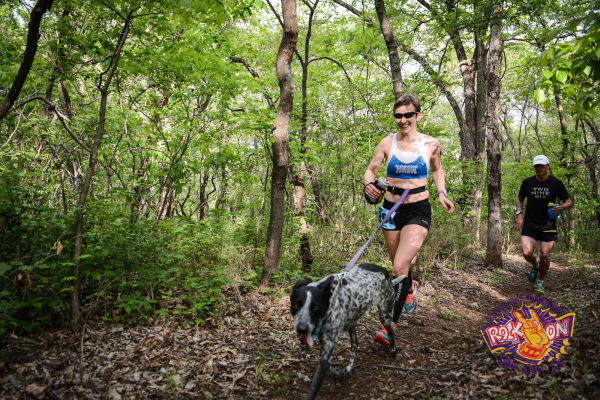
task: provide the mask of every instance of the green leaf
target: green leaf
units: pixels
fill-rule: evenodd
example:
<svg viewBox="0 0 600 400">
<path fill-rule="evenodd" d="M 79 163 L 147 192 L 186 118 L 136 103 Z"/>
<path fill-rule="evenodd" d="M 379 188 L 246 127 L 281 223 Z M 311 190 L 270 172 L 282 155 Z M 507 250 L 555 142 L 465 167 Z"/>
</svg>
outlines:
<svg viewBox="0 0 600 400">
<path fill-rule="evenodd" d="M 101 278 L 101 273 L 97 271 L 93 271 L 91 274 L 91 276 L 93 279 L 100 280 Z"/>
<path fill-rule="evenodd" d="M 4 274 L 12 268 L 9 264 L 4 263 L 0 263 L 0 276 L 4 275 Z"/>
<path fill-rule="evenodd" d="M 543 74 L 546 79 L 550 79 L 554 74 L 552 72 L 548 71 L 544 71 Z"/>
<path fill-rule="evenodd" d="M 565 72 L 561 70 L 560 70 L 556 72 L 556 79 L 560 82 L 564 84 L 566 81 L 568 77 L 568 74 Z"/>
<path fill-rule="evenodd" d="M 547 97 L 541 104 L 543 105 L 546 110 L 548 110 L 550 108 L 551 104 L 549 99 Z"/>
<path fill-rule="evenodd" d="M 543 89 L 537 89 L 535 93 L 534 94 L 534 101 L 540 103 L 540 104 L 543 103 L 546 98 L 545 99 L 545 94 Z"/>
</svg>

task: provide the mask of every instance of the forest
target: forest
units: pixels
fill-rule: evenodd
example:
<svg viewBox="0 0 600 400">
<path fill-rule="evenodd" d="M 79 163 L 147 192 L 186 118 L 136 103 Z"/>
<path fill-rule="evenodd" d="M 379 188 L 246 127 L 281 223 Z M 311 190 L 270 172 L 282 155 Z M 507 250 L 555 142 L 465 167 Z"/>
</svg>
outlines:
<svg viewBox="0 0 600 400">
<path fill-rule="evenodd" d="M 394 100 L 407 93 L 419 98 L 423 109 L 418 131 L 439 140 L 447 191 L 457 210 L 448 215 L 432 195 L 432 227 L 410 270 L 422 286 L 420 314 L 402 316 L 406 355 L 392 361 L 403 371 L 376 367 L 393 360 L 371 342 L 379 323 L 375 313 L 368 313 L 361 325 L 359 363 L 347 385 L 328 378 L 319 398 L 593 398 L 600 395 L 600 299 L 597 294 L 600 223 L 600 117 L 600 4 L 593 0 L 375 0 L 371 2 L 352 0 L 156 0 L 152 1 L 2 0 L 0 8 L 0 398 L 304 398 L 318 358 L 318 350 L 301 347 L 289 318 L 289 292 L 296 281 L 310 276 L 315 280 L 340 271 L 378 226 L 376 207 L 365 202 L 363 177 L 379 141 L 398 130 L 392 116 Z M 558 239 L 552 253 L 546 296 L 577 317 L 574 334 L 559 372 L 524 376 L 498 367 L 498 354 L 490 352 L 478 332 L 495 306 L 519 294 L 532 294 L 516 222 L 516 202 L 522 180 L 535 174 L 531 160 L 541 153 L 550 159 L 550 174 L 564 182 L 575 205 L 558 222 Z M 360 259 L 392 268 L 384 239 L 379 233 Z M 349 345 L 345 336 L 336 355 L 342 363 Z M 445 366 L 458 367 L 454 372 L 432 373 Z M 437 192 L 430 176 L 426 189 Z"/>
</svg>

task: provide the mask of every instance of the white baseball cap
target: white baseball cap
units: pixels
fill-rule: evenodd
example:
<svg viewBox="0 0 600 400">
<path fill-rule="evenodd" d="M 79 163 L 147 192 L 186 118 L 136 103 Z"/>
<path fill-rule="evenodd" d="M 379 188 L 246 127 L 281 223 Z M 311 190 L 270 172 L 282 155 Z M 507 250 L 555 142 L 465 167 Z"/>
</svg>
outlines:
<svg viewBox="0 0 600 400">
<path fill-rule="evenodd" d="M 549 164 L 549 158 L 544 155 L 537 155 L 533 160 L 533 165 L 545 165 Z"/>
</svg>

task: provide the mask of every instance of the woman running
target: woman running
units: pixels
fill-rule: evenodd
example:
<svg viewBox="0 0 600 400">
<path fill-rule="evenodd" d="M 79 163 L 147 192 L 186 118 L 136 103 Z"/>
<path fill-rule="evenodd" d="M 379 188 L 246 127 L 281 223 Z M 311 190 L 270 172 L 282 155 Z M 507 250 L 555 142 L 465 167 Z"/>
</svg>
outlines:
<svg viewBox="0 0 600 400">
<path fill-rule="evenodd" d="M 418 252 L 429 230 L 431 221 L 431 205 L 429 201 L 429 193 L 425 188 L 430 168 L 437 191 L 438 199 L 448 215 L 454 211 L 454 205 L 447 197 L 444 174 L 441 163 L 440 142 L 436 139 L 418 132 L 416 124 L 422 117 L 420 103 L 416 96 L 404 95 L 394 103 L 393 113 L 399 132 L 383 139 L 378 145 L 373 158 L 364 175 L 366 197 L 377 198 L 381 191 L 373 184 L 377 173 L 385 160 L 387 160 L 387 176 L 390 185 L 385 194 L 383 205 L 379 207 L 378 216 L 380 223 L 407 188 L 411 190 L 408 196 L 382 228 L 391 261 L 393 277 L 407 276 L 394 288 L 396 292 L 393 316 L 393 324 L 394 329 L 403 309 L 407 313 L 413 313 L 418 305 L 415 297 L 418 287 L 418 282 L 412 280 L 409 267 L 412 260 Z M 387 331 L 382 326 L 382 330 L 373 338 L 376 342 L 388 345 Z"/>
</svg>

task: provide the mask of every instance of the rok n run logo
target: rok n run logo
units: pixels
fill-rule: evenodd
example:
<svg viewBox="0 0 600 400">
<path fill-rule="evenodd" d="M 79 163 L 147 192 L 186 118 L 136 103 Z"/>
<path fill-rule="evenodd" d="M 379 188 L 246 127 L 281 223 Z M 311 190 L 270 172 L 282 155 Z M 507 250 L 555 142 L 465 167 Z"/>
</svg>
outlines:
<svg viewBox="0 0 600 400">
<path fill-rule="evenodd" d="M 519 295 L 497 307 L 487 317 L 489 324 L 483 327 L 481 331 L 491 352 L 503 350 L 506 355 L 523 364 L 538 365 L 545 361 L 550 362 L 559 358 L 560 354 L 566 354 L 565 347 L 569 345 L 568 339 L 572 336 L 574 329 L 575 313 L 568 313 L 555 305 L 552 301 L 541 296 L 537 297 L 530 295 Z"/>
</svg>

